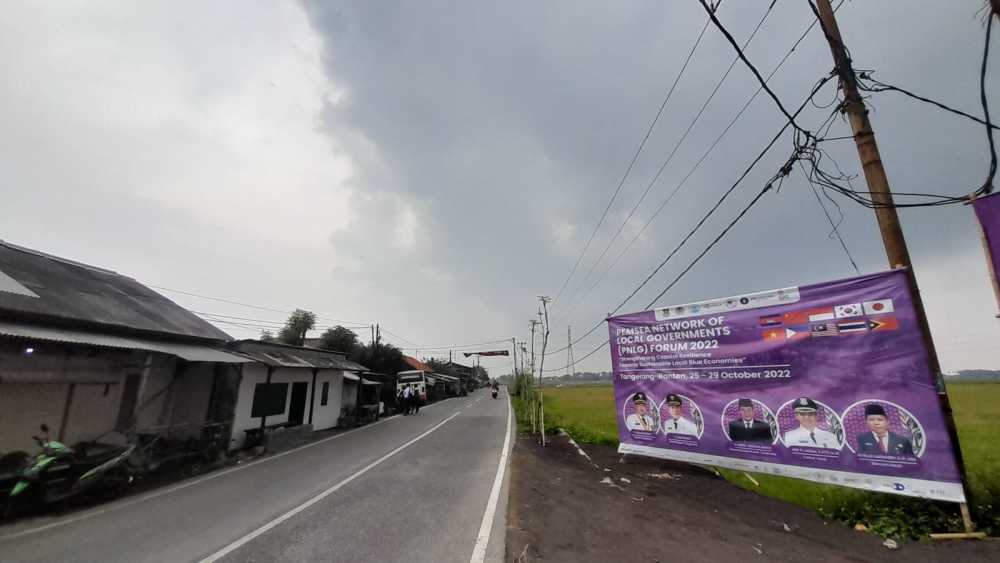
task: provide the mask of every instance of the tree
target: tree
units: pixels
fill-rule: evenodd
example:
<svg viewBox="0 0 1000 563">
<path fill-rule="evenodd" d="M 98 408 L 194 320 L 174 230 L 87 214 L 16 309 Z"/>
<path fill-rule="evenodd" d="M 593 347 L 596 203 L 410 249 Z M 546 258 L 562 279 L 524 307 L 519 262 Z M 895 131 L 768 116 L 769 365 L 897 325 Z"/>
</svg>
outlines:
<svg viewBox="0 0 1000 563">
<path fill-rule="evenodd" d="M 260 341 L 267 342 L 275 342 L 275 336 L 271 330 L 262 330 L 260 337 Z"/>
<path fill-rule="evenodd" d="M 307 332 L 315 327 L 316 317 L 314 313 L 300 309 L 296 309 L 292 313 L 279 333 L 277 339 L 281 343 L 297 346 L 303 346 Z"/>
<path fill-rule="evenodd" d="M 373 345 L 362 345 L 357 347 L 351 357 L 351 359 L 367 367 L 372 371 L 389 374 L 393 374 L 408 369 L 403 359 L 403 354 L 401 350 L 389 344 L 378 343 Z"/>
<path fill-rule="evenodd" d="M 353 354 L 360 345 L 358 336 L 352 331 L 339 325 L 328 329 L 321 335 L 319 347 L 328 350 L 343 352 L 349 355 Z"/>
</svg>

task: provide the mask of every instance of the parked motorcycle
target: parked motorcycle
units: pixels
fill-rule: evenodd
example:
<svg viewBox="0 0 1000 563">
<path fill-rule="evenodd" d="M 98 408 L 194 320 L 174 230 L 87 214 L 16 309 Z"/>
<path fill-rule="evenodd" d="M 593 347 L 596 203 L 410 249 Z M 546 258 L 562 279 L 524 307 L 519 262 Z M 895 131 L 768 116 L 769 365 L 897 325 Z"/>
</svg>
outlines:
<svg viewBox="0 0 1000 563">
<path fill-rule="evenodd" d="M 93 442 L 80 444 L 74 449 L 50 438 L 48 426 L 44 424 L 40 426 L 45 437 L 32 436 L 42 451 L 26 460 L 24 465 L 16 474 L 16 482 L 8 494 L 9 500 L 33 498 L 47 504 L 63 500 L 76 495 L 99 484 L 128 483 L 132 481 L 132 471 L 127 462 L 136 449 L 136 442 L 131 439 L 125 447 Z"/>
</svg>

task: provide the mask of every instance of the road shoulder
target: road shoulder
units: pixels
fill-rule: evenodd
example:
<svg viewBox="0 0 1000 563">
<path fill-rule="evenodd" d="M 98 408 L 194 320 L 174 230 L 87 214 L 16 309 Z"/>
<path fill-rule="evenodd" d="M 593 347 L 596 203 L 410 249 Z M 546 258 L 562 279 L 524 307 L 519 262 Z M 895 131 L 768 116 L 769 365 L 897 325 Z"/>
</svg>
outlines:
<svg viewBox="0 0 1000 563">
<path fill-rule="evenodd" d="M 736 487 L 708 472 L 686 464 L 628 456 L 623 464 L 613 446 L 583 446 L 592 459 L 583 458 L 564 436 L 554 436 L 548 447 L 542 449 L 531 437 L 519 436 L 513 450 L 506 547 L 511 559 L 520 563 L 531 561 L 668 561 L 682 559 L 687 562 L 712 561 L 765 557 L 770 561 L 1000 561 L 1000 542 L 958 543 L 952 544 L 904 543 L 898 551 L 886 551 L 877 535 L 856 532 L 839 523 L 827 523 L 812 511 Z"/>
</svg>

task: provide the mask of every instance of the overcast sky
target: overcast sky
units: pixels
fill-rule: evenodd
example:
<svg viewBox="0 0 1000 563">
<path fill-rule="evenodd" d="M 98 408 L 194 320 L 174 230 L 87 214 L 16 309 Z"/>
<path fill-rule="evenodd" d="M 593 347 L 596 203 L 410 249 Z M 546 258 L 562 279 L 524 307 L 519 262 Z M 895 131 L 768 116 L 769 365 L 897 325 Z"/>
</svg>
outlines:
<svg viewBox="0 0 1000 563">
<path fill-rule="evenodd" d="M 320 315 L 320 325 L 381 323 L 386 340 L 409 348 L 526 338 L 539 295 L 557 295 L 706 18 L 696 0 L 665 2 L 182 2 L 7 2 L 0 24 L 0 191 L 0 239 L 129 274 L 148 284 L 280 310 L 304 307 Z M 749 71 L 737 66 L 603 260 L 587 274 L 734 56 L 726 40 L 711 26 L 593 244 L 551 312 L 551 347 L 565 346 L 567 323 L 580 335 L 618 305 L 696 222 L 783 123 L 773 103 L 761 95 L 606 277 L 601 276 L 757 87 Z M 983 26 L 975 14 L 982 1 L 852 0 L 840 10 L 841 29 L 858 68 L 876 69 L 878 77 L 979 114 L 977 80 Z M 850 276 L 854 273 L 800 171 L 771 193 L 657 305 L 665 305 Z M 953 207 L 900 212 L 944 369 L 1000 368 L 1000 325 L 971 208 Z M 873 121 L 892 186 L 898 191 L 967 194 L 981 183 L 988 162 L 982 128 L 889 93 L 873 97 Z M 789 155 L 791 140 L 785 137 L 695 238 L 621 312 L 641 311 L 746 204 Z M 747 52 L 763 72 L 769 72 L 813 18 L 806 2 L 779 0 Z M 819 32 L 813 31 L 771 82 L 787 106 L 796 106 L 833 63 Z M 887 267 L 873 212 L 840 198 L 843 236 L 863 273 Z M 163 291 L 190 310 L 227 317 L 218 326 L 237 338 L 253 337 L 284 314 Z M 720 7 L 719 18 L 743 42 L 764 13 L 768 2 L 727 1 Z M 845 172 L 860 172 L 851 141 L 828 142 Z M 608 334 L 603 327 L 574 347 L 577 359 L 597 347 Z M 602 350 L 579 364 L 579 369 L 608 369 L 608 353 Z M 815 127 L 830 110 L 809 107 L 800 121 Z M 509 359 L 484 360 L 496 376 L 509 369 Z M 995 101 L 1000 91 L 996 62 L 988 85 Z M 832 83 L 817 98 L 820 106 L 834 99 Z M 565 364 L 562 352 L 546 359 L 547 368 Z M 849 135 L 848 124 L 838 120 L 831 135 Z"/>
</svg>

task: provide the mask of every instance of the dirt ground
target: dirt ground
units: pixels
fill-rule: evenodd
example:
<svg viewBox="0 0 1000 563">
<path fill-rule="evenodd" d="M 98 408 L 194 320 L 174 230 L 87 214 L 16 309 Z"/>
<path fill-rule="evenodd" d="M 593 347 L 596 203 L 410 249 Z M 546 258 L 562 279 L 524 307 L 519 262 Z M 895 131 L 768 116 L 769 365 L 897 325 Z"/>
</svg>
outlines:
<svg viewBox="0 0 1000 563">
<path fill-rule="evenodd" d="M 956 562 L 1000 561 L 1000 541 L 958 542 L 950 543 L 902 542 L 893 552 L 882 546 L 882 539 L 872 534 L 854 531 L 840 522 L 825 522 L 812 511 L 736 487 L 709 472 L 690 465 L 633 456 L 622 457 L 613 447 L 585 445 L 588 461 L 565 436 L 558 436 L 543 450 L 531 437 L 518 436 L 513 452 L 506 545 L 508 561 L 568 561 L 689 562 L 732 560 L 836 562 L 845 561 L 947 561 Z"/>
</svg>

